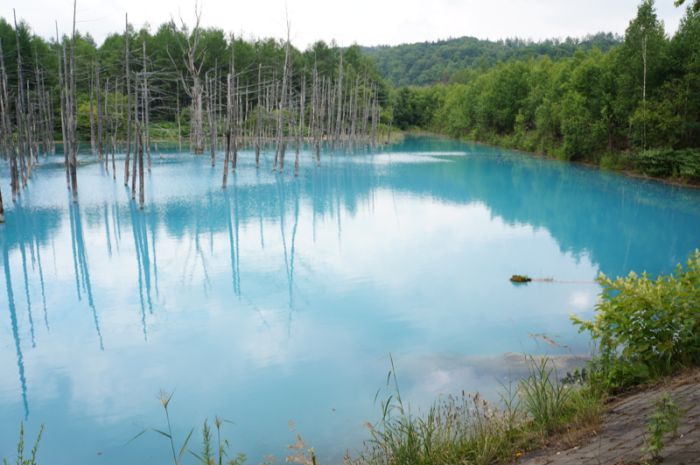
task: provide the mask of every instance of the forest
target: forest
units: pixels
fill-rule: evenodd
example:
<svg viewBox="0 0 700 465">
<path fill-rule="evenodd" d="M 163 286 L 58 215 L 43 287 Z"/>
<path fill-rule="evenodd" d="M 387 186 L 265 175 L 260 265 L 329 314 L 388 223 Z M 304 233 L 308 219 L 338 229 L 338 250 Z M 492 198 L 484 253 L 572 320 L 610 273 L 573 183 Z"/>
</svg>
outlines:
<svg viewBox="0 0 700 465">
<path fill-rule="evenodd" d="M 151 32 L 148 26 L 136 30 L 125 15 L 125 31 L 112 33 L 99 47 L 90 35 L 76 31 L 74 5 L 72 33 L 61 35 L 56 25 L 56 38 L 50 42 L 33 34 L 29 25 L 12 17 L 13 24 L 0 17 L 0 154 L 9 161 L 13 202 L 26 186 L 40 155 L 55 154 L 57 142 L 62 143 L 68 185 L 77 201 L 77 155 L 82 143 L 90 142 L 90 150 L 117 179 L 116 153 L 126 153 L 123 166 L 124 185 L 131 183 L 131 197 L 135 200 L 138 182 L 139 202 L 143 207 L 144 157 L 150 171 L 152 143 L 161 140 L 182 144 L 185 138 L 191 151 L 200 155 L 208 148 L 214 167 L 217 151 L 224 151 L 222 183 L 226 188 L 228 172 L 235 170 L 238 150 L 245 147 L 255 148 L 256 165 L 264 148 L 274 147 L 274 169 L 283 170 L 287 146 L 295 148 L 294 169 L 298 171 L 301 144 L 311 143 L 319 164 L 322 144 L 376 144 L 383 102 L 387 99 L 387 88 L 370 59 L 362 55 L 358 46 L 341 48 L 318 41 L 302 52 L 291 45 L 289 38 L 246 41 L 220 29 L 200 27 L 201 9 L 195 8 L 194 26 L 172 20 Z M 0 222 L 3 217 L 0 196 Z"/>
<path fill-rule="evenodd" d="M 594 163 L 606 168 L 635 171 L 652 177 L 671 178 L 684 182 L 700 182 L 700 34 L 700 15 L 697 2 L 688 7 L 676 33 L 670 38 L 656 15 L 654 0 L 645 0 L 639 5 L 636 17 L 630 22 L 622 42 L 606 51 L 596 48 L 589 50 L 579 49 L 570 57 L 557 60 L 549 57 L 510 60 L 486 69 L 475 69 L 462 73 L 460 82 L 419 87 L 407 86 L 397 90 L 394 108 L 394 123 L 401 128 L 417 127 L 461 138 L 550 155 L 567 160 Z"/>
<path fill-rule="evenodd" d="M 581 39 L 569 37 L 563 40 L 553 39 L 536 42 L 513 38 L 497 41 L 485 40 L 472 37 L 463 37 L 438 41 L 390 46 L 362 47 L 362 52 L 374 60 L 380 73 L 394 85 L 399 86 L 459 82 L 468 79 L 471 70 L 484 70 L 502 62 L 544 57 L 548 57 L 554 60 L 571 57 L 579 50 L 588 51 L 595 48 L 605 51 L 620 43 L 622 39 L 611 33 L 598 33 Z"/>
</svg>

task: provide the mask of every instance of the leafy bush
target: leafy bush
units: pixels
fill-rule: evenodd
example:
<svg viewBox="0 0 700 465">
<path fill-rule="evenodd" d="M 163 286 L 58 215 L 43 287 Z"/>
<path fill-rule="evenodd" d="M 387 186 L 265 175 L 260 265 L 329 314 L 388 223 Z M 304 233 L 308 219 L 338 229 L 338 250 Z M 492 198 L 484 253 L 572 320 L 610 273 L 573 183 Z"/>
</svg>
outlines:
<svg viewBox="0 0 700 465">
<path fill-rule="evenodd" d="M 601 274 L 597 281 L 602 287 L 601 299 L 596 308 L 596 315 L 593 321 L 585 321 L 575 317 L 571 318 L 581 331 L 588 331 L 594 340 L 598 342 L 600 354 L 591 366 L 608 388 L 618 389 L 671 373 L 681 366 L 695 366 L 700 364 L 700 251 L 696 251 L 688 260 L 686 266 L 679 265 L 674 274 L 651 279 L 647 274 L 638 275 L 634 273 L 613 280 Z"/>
<path fill-rule="evenodd" d="M 649 150 L 638 153 L 631 156 L 631 161 L 635 169 L 640 172 L 649 176 L 665 178 L 680 178 L 695 181 L 700 181 L 700 150 L 694 149 L 687 150 Z"/>
</svg>

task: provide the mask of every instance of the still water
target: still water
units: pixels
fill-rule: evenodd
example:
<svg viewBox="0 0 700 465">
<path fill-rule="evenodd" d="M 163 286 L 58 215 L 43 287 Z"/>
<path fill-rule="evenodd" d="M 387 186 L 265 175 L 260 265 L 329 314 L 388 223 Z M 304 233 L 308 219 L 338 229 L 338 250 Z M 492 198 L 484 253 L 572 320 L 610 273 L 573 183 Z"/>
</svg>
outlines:
<svg viewBox="0 0 700 465">
<path fill-rule="evenodd" d="M 325 154 L 320 168 L 305 160 L 298 175 L 272 173 L 269 153 L 258 171 L 249 152 L 241 154 L 239 169 L 222 191 L 220 165 L 212 169 L 208 158 L 158 151 L 146 181 L 146 209 L 139 212 L 123 185 L 120 164 L 117 182 L 87 155 L 79 169 L 80 203 L 70 204 L 60 157 L 43 161 L 18 203 L 7 207 L 6 224 L 0 228 L 3 275 L 0 296 L 0 456 L 12 456 L 21 420 L 33 435 L 41 423 L 47 426 L 38 457 L 55 465 L 168 463 L 171 451 L 164 438 L 152 431 L 129 441 L 146 428 L 166 428 L 158 392 L 175 392 L 169 407 L 177 439 L 217 415 L 232 422 L 223 426 L 234 452 L 245 452 L 254 465 L 273 453 L 280 464 L 295 436 L 289 421 L 325 461 L 337 461 L 345 449 L 355 450 L 366 435 L 363 424 L 381 416 L 374 394 L 384 385 L 392 354 L 404 396 L 418 409 L 440 394 L 478 390 L 495 399 L 498 385 L 523 371 L 517 353 L 548 353 L 573 358 L 590 353 L 590 343 L 570 325 L 569 314 L 591 315 L 598 289 L 593 280 L 600 271 L 613 276 L 633 271 L 668 272 L 700 243 L 700 193 L 483 146 L 430 138 L 411 138 L 376 152 Z M 515 287 L 507 280 L 514 272 L 556 280 Z M 8 174 L 4 166 L 0 176 L 7 202 Z M 551 347 L 540 334 L 565 347 Z"/>
</svg>

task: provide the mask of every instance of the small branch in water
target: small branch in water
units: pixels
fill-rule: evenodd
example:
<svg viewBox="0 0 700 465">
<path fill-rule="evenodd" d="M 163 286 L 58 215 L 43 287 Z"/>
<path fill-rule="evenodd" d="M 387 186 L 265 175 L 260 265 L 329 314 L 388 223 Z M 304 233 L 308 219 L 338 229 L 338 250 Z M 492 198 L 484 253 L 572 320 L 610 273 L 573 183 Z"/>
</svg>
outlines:
<svg viewBox="0 0 700 465">
<path fill-rule="evenodd" d="M 543 282 L 547 283 L 570 284 L 596 284 L 596 281 L 560 280 L 556 280 L 552 277 L 538 278 L 531 278 L 526 275 L 520 275 L 516 274 L 511 276 L 510 281 L 515 284 L 525 284 L 531 282 Z"/>
</svg>

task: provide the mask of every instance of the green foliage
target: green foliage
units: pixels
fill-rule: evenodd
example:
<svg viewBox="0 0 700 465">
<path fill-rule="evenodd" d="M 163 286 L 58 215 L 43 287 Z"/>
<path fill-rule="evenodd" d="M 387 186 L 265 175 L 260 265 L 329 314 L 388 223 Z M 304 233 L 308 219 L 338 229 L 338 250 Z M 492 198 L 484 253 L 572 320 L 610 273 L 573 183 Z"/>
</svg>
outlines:
<svg viewBox="0 0 700 465">
<path fill-rule="evenodd" d="M 34 444 L 29 452 L 29 456 L 25 456 L 25 435 L 24 424 L 20 423 L 19 437 L 16 450 L 17 454 L 14 462 L 8 461 L 5 457 L 3 460 L 3 465 L 11 465 L 11 462 L 15 465 L 36 465 L 37 461 L 37 456 L 39 444 L 45 427 L 41 425 Z"/>
<path fill-rule="evenodd" d="M 693 0 L 695 1 L 691 2 L 693 10 L 696 12 L 700 11 L 700 0 Z M 685 4 L 685 0 L 675 0 L 675 5 L 678 6 Z"/>
<path fill-rule="evenodd" d="M 647 274 L 638 275 L 634 273 L 613 280 L 601 274 L 597 281 L 602 287 L 601 300 L 597 305 L 595 319 L 587 322 L 576 317 L 572 318 L 580 331 L 587 331 L 598 344 L 600 353 L 594 364 L 600 382 L 610 389 L 622 388 L 673 372 L 680 367 L 700 365 L 700 281 L 700 251 L 696 251 L 688 260 L 685 267 L 679 265 L 674 274 L 651 279 Z"/>
<path fill-rule="evenodd" d="M 650 453 L 654 461 L 660 462 L 661 457 L 661 453 L 665 446 L 665 439 L 668 434 L 676 434 L 678 428 L 683 414 L 681 410 L 667 393 L 657 399 L 654 405 L 654 410 L 649 417 L 647 424 L 647 431 L 648 435 L 646 439 L 645 452 Z"/>
<path fill-rule="evenodd" d="M 697 157 L 693 151 L 700 147 L 700 46 L 700 14 L 689 8 L 673 38 L 667 37 L 656 14 L 653 0 L 643 0 L 636 16 L 630 23 L 623 42 L 604 51 L 582 47 L 563 58 L 552 59 L 548 56 L 524 60 L 512 59 L 496 65 L 465 70 L 456 82 L 421 88 L 412 87 L 400 88 L 393 103 L 398 127 L 418 126 L 448 135 L 557 156 L 565 159 L 599 162 L 607 168 L 637 170 L 652 176 L 677 178 L 694 182 L 698 181 Z"/>
<path fill-rule="evenodd" d="M 546 57 L 557 59 L 570 57 L 578 50 L 591 50 L 595 48 L 607 50 L 620 42 L 620 38 L 611 34 L 600 33 L 582 39 L 568 38 L 564 40 L 548 40 L 537 42 L 515 39 L 496 41 L 482 40 L 470 37 L 428 42 L 390 46 L 367 47 L 362 49 L 363 53 L 375 60 L 380 72 L 395 85 L 408 86 L 452 82 L 468 82 L 471 70 L 483 70 L 507 61 Z"/>
<path fill-rule="evenodd" d="M 130 46 L 129 63 L 133 81 L 143 70 L 143 46 L 145 45 L 146 61 L 153 84 L 157 77 L 158 85 L 151 88 L 150 119 L 152 123 L 176 121 L 178 100 L 183 115 L 190 102 L 186 64 L 183 56 L 193 31 L 171 20 L 159 26 L 152 32 L 147 26 L 137 31 L 129 24 L 126 34 Z M 201 28 L 195 62 L 201 66 L 201 78 L 218 70 L 220 85 L 224 85 L 229 62 L 234 50 L 237 84 L 241 88 L 249 89 L 257 87 L 258 69 L 262 71 L 262 80 L 267 83 L 275 76 L 280 76 L 284 65 L 285 45 L 283 41 L 268 38 L 253 40 L 230 36 L 220 28 Z M 101 87 L 108 83 L 110 96 L 125 96 L 125 33 L 121 31 L 110 34 L 99 47 L 90 36 L 77 33 L 75 43 L 79 139 L 89 138 L 89 99 L 91 80 L 95 68 L 99 67 L 101 74 Z M 345 48 L 319 41 L 304 51 L 291 47 L 291 72 L 295 79 L 294 85 L 300 85 L 300 76 L 305 73 L 307 83 L 311 83 L 314 65 L 322 76 L 332 77 L 337 74 L 341 56 L 346 84 L 358 77 L 362 80 L 360 92 L 375 85 L 381 105 L 387 103 L 389 89 L 380 76 L 372 60 L 363 54 L 357 45 Z M 59 122 L 58 59 L 64 45 L 70 45 L 70 39 L 65 36 L 51 42 L 33 34 L 28 24 L 21 21 L 17 25 L 25 79 L 30 85 L 29 93 L 35 92 L 35 65 L 51 93 L 54 120 Z M 0 39 L 10 91 L 17 89 L 17 51 L 14 27 L 5 18 L 0 18 Z M 248 102 L 254 107 L 258 102 Z"/>
<path fill-rule="evenodd" d="M 700 181 L 700 150 L 686 149 L 688 150 L 647 150 L 630 156 L 629 158 L 634 168 L 638 171 L 649 176 L 667 178 L 674 178 L 695 181 Z"/>
</svg>

